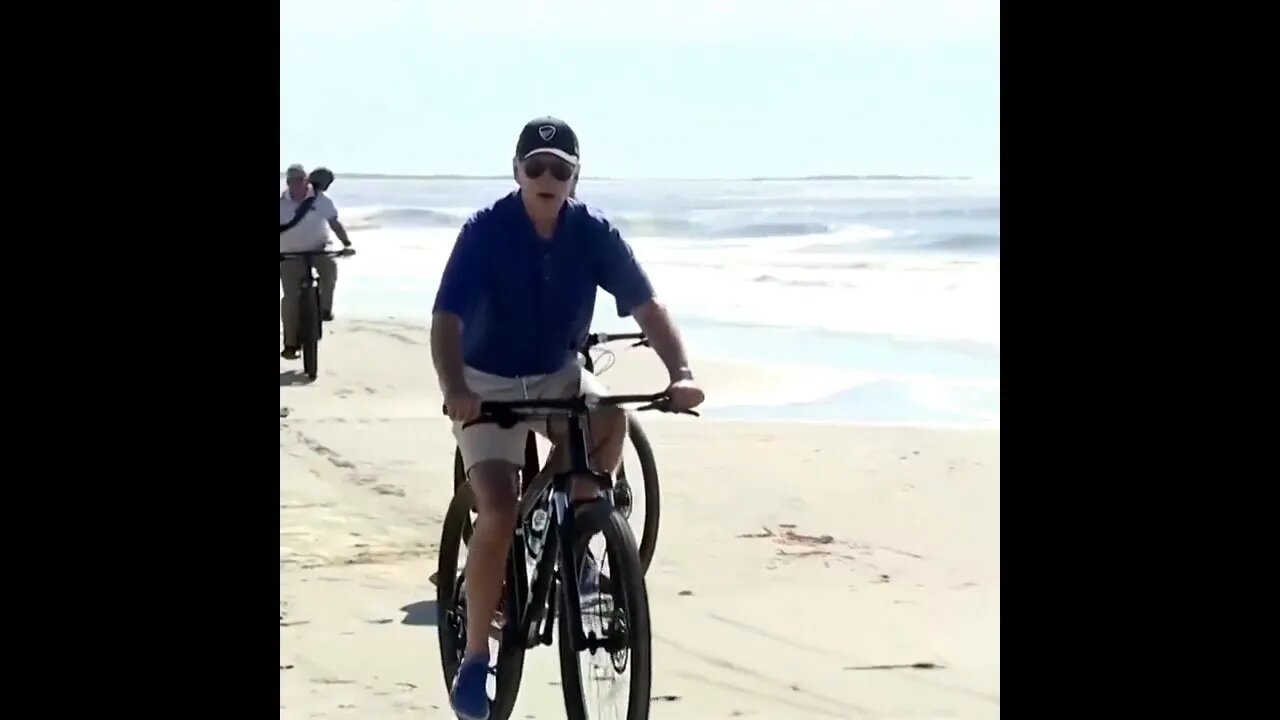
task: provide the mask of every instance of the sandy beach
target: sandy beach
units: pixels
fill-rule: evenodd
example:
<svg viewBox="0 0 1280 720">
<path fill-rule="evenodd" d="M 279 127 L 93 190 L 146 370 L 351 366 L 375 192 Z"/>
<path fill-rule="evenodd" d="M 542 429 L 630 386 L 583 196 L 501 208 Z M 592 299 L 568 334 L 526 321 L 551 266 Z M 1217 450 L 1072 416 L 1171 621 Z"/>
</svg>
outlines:
<svg viewBox="0 0 1280 720">
<path fill-rule="evenodd" d="M 644 414 L 662 478 L 661 538 L 647 578 L 653 621 L 653 718 L 889 718 L 986 720 L 999 717 L 999 431 L 716 421 L 715 408 L 747 398 L 814 398 L 840 381 L 833 371 L 715 362 L 693 363 L 709 398 L 704 419 Z M 326 327 L 317 382 L 305 384 L 300 362 L 281 361 L 280 614 L 281 718 L 451 718 L 437 649 L 435 588 L 427 579 L 435 569 L 441 522 L 450 498 L 453 444 L 431 366 L 426 326 L 406 321 L 340 320 Z M 556 651 L 549 647 L 530 650 L 514 718 L 563 719 Z M 617 393 L 661 390 L 665 375 L 650 351 L 622 352 L 602 379 Z"/>
</svg>

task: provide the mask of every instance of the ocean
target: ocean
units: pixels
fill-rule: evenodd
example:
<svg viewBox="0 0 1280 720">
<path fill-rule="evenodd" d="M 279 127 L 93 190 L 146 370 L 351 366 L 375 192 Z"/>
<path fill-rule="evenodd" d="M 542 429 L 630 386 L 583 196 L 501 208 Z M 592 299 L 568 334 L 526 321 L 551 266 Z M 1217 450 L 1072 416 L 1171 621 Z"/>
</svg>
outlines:
<svg viewBox="0 0 1280 720">
<path fill-rule="evenodd" d="M 823 397 L 790 404 L 779 399 L 715 408 L 715 417 L 755 420 L 841 421 L 922 425 L 999 425 L 1000 251 L 1000 186 L 967 180 L 843 179 L 696 181 L 582 179 L 579 198 L 603 209 L 632 245 L 679 324 L 694 357 L 827 368 L 836 379 Z M 514 188 L 511 179 L 400 179 L 339 177 L 330 192 L 359 254 L 341 263 L 335 310 L 342 316 L 428 319 L 442 267 L 459 228 L 468 214 Z M 593 328 L 606 331 L 634 330 L 634 322 L 617 317 L 610 297 L 602 289 Z"/>
</svg>

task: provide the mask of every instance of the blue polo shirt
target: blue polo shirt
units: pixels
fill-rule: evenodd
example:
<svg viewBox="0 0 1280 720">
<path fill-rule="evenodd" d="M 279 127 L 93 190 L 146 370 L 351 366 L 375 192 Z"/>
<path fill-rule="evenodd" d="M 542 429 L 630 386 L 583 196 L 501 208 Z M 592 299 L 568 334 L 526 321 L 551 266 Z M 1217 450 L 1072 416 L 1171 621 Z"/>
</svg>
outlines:
<svg viewBox="0 0 1280 720">
<path fill-rule="evenodd" d="M 573 349 L 589 331 L 599 287 L 614 295 L 620 318 L 654 296 L 652 285 L 619 232 L 597 210 L 571 198 L 562 209 L 554 237 L 550 241 L 539 238 L 523 206 L 518 190 L 473 214 L 463 226 L 447 262 L 432 312 L 446 311 L 461 317 L 463 324 L 462 348 L 465 364 L 483 372 L 509 377 L 548 374 L 563 368 L 573 357 Z"/>
</svg>

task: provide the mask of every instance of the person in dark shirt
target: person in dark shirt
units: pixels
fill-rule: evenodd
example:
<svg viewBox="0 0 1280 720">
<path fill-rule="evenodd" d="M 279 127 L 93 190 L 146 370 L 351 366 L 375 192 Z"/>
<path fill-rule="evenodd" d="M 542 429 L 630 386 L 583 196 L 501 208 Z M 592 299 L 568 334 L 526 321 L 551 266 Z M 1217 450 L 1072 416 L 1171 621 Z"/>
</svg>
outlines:
<svg viewBox="0 0 1280 720">
<path fill-rule="evenodd" d="M 606 394 L 599 380 L 580 365 L 573 349 L 589 331 L 599 287 L 614 296 L 619 317 L 633 316 L 670 373 L 671 410 L 692 409 L 705 399 L 691 372 L 680 335 L 628 243 L 602 213 L 573 198 L 579 167 L 579 145 L 575 132 L 561 119 L 546 117 L 530 121 L 520 134 L 512 165 L 518 189 L 473 214 L 463 225 L 446 264 L 434 303 L 431 336 L 432 359 L 477 504 L 478 517 L 470 544 L 466 575 L 468 647 L 449 694 L 454 712 L 464 720 L 485 720 L 488 715 L 487 679 L 489 625 L 499 603 L 506 559 L 517 518 L 517 470 L 522 464 L 527 425 L 504 429 L 489 423 L 462 428 L 479 414 L 480 401 L 570 397 L 581 393 Z M 600 408 L 590 416 L 589 454 L 595 470 L 616 471 L 626 434 L 626 417 L 619 408 Z M 564 466 L 564 421 L 534 425 L 557 446 L 547 461 L 546 472 Z M 590 478 L 578 478 L 572 491 L 577 499 L 594 497 L 600 490 Z"/>
</svg>

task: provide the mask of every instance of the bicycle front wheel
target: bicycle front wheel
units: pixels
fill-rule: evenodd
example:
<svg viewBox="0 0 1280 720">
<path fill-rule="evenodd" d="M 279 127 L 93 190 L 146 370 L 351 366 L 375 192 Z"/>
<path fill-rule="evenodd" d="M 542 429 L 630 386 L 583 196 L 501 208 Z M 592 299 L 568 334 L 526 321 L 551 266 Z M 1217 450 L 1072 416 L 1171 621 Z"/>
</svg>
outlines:
<svg viewBox="0 0 1280 720">
<path fill-rule="evenodd" d="M 308 340 L 303 343 L 302 350 L 304 373 L 313 381 L 317 379 L 318 375 L 318 342 L 315 340 Z"/>
<path fill-rule="evenodd" d="M 610 647 L 576 652 L 572 648 L 573 628 L 563 621 L 567 614 L 563 612 L 558 620 L 558 648 L 567 720 L 614 717 L 624 720 L 646 720 L 649 716 L 652 669 L 650 616 L 646 585 L 635 538 L 627 521 L 606 503 L 596 502 L 584 506 L 575 518 L 577 537 L 573 557 L 580 563 L 573 576 L 580 580 L 582 630 L 588 638 L 603 639 Z M 585 571 L 586 566 L 604 557 L 608 564 Z M 598 537 L 604 540 L 604 552 L 592 547 L 592 540 Z M 560 593 L 559 602 L 567 602 L 566 593 Z"/>
<path fill-rule="evenodd" d="M 463 484 L 455 493 L 447 511 L 442 530 L 436 578 L 437 592 L 437 623 L 439 646 L 446 691 L 450 686 L 463 657 L 467 642 L 467 608 L 465 588 L 465 565 L 460 572 L 459 557 L 465 549 L 462 538 L 464 525 L 470 528 L 474 497 L 470 484 Z M 513 712 L 523 673 L 525 646 L 517 637 L 519 599 L 523 591 L 516 586 L 523 584 L 523 549 L 513 546 L 513 554 L 509 559 L 500 618 L 501 628 L 491 626 L 490 647 L 491 662 L 489 688 L 490 720 L 507 720 Z"/>
<path fill-rule="evenodd" d="M 299 299 L 299 332 L 302 343 L 302 351 L 304 372 L 312 381 L 318 377 L 318 347 L 320 335 L 320 321 L 318 305 L 318 291 L 306 290 Z"/>
</svg>

